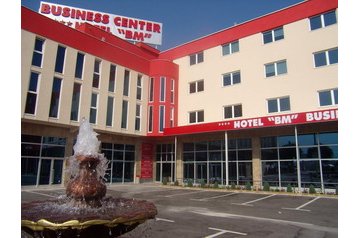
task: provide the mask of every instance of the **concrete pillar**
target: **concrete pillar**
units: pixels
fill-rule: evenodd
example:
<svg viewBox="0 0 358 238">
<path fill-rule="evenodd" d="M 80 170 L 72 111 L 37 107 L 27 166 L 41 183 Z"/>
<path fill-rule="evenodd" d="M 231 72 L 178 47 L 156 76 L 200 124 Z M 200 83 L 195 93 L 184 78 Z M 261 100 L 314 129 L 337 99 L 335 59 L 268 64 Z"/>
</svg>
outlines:
<svg viewBox="0 0 358 238">
<path fill-rule="evenodd" d="M 254 190 L 258 190 L 262 185 L 262 176 L 261 159 L 260 142 L 260 138 L 258 137 L 253 137 L 252 140 L 252 163 L 253 183 L 253 188 Z"/>
</svg>

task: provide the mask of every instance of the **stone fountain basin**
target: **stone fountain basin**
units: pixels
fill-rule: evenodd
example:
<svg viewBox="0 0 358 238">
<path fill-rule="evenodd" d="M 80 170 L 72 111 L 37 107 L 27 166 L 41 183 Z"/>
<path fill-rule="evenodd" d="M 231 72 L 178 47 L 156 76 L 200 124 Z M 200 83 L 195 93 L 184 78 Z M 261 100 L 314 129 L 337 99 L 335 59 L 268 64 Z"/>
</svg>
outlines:
<svg viewBox="0 0 358 238">
<path fill-rule="evenodd" d="M 94 237 L 116 237 L 132 230 L 140 224 L 145 222 L 146 220 L 156 218 L 157 210 L 153 203 L 144 200 L 140 200 L 106 197 L 102 199 L 102 206 L 97 208 L 90 207 L 85 204 L 80 205 L 74 201 L 68 200 L 68 198 L 61 198 L 56 200 L 36 201 L 22 204 L 21 226 L 23 230 L 34 237 L 59 237 L 63 238 L 68 237 L 85 237 L 89 238 Z"/>
</svg>

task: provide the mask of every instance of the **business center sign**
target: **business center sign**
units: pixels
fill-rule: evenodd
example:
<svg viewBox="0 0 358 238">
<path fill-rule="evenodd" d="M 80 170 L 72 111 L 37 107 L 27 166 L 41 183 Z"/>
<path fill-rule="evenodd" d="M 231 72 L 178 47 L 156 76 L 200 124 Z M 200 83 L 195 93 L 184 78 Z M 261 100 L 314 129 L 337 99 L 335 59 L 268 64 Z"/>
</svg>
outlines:
<svg viewBox="0 0 358 238">
<path fill-rule="evenodd" d="M 162 23 L 127 17 L 89 10 L 62 5 L 45 2 L 41 2 L 40 5 L 39 13 L 52 19 L 60 22 L 70 27 L 75 28 L 84 23 L 89 23 L 115 35 L 123 39 L 138 42 L 142 42 L 157 45 L 161 45 L 162 35 Z"/>
</svg>

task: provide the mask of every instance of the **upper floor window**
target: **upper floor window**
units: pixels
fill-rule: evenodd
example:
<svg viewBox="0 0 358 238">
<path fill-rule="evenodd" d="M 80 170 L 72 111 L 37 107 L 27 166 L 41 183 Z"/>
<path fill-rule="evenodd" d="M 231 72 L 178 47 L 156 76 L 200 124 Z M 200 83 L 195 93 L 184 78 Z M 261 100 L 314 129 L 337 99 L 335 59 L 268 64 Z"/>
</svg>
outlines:
<svg viewBox="0 0 358 238">
<path fill-rule="evenodd" d="M 334 64 L 338 63 L 338 48 L 334 48 L 334 49 L 313 53 L 314 57 L 315 67 L 319 67 L 327 65 Z"/>
<path fill-rule="evenodd" d="M 204 111 L 202 110 L 198 111 L 189 112 L 189 123 L 195 123 L 204 122 Z"/>
<path fill-rule="evenodd" d="M 222 78 L 223 82 L 223 86 L 233 85 L 235 84 L 239 84 L 241 82 L 241 78 L 240 71 L 235 71 L 237 72 L 227 73 L 229 74 L 224 74 Z"/>
<path fill-rule="evenodd" d="M 113 117 L 114 101 L 114 97 L 108 96 L 107 105 L 107 109 L 106 122 L 106 126 L 112 127 Z"/>
<path fill-rule="evenodd" d="M 54 77 L 53 82 L 52 92 L 50 104 L 49 117 L 57 118 L 58 116 L 59 109 L 60 103 L 60 97 L 61 91 L 62 79 L 60 78 Z"/>
<path fill-rule="evenodd" d="M 272 63 L 266 64 L 265 67 L 265 73 L 266 77 L 278 76 L 277 75 L 288 73 L 287 72 L 287 67 L 286 60 L 282 60 L 284 61 L 279 61 Z"/>
<path fill-rule="evenodd" d="M 239 51 L 239 41 L 235 41 L 224 45 L 222 45 L 222 53 L 223 57 L 225 55 L 232 54 Z"/>
<path fill-rule="evenodd" d="M 160 77 L 160 101 L 163 102 L 165 101 L 166 84 L 166 78 L 164 77 Z"/>
<path fill-rule="evenodd" d="M 242 105 L 240 104 L 236 105 L 234 105 L 224 106 L 224 117 L 225 119 L 241 117 L 242 115 Z"/>
<path fill-rule="evenodd" d="M 142 100 L 142 80 L 143 82 L 142 77 L 142 75 L 138 75 L 137 78 L 137 86 L 136 99 L 138 100 Z"/>
<path fill-rule="evenodd" d="M 336 13 L 335 11 L 331 11 L 320 15 L 309 18 L 310 22 L 310 29 L 313 30 L 314 30 L 326 27 L 330 25 L 336 24 L 337 20 L 336 17 Z"/>
<path fill-rule="evenodd" d="M 79 52 L 77 54 L 76 65 L 75 72 L 75 76 L 76 78 L 81 79 L 82 77 L 84 62 L 84 54 L 83 54 Z"/>
<path fill-rule="evenodd" d="M 204 80 L 198 80 L 200 81 L 191 82 L 189 85 L 189 93 L 194 93 L 204 91 Z"/>
<path fill-rule="evenodd" d="M 282 98 L 277 98 L 269 99 L 267 100 L 268 106 L 268 112 L 271 113 L 286 111 L 289 111 L 290 109 L 290 98 L 288 97 L 280 97 Z"/>
<path fill-rule="evenodd" d="M 263 34 L 263 40 L 264 44 L 265 44 L 276 41 L 283 39 L 284 39 L 284 34 L 283 27 L 280 27 L 278 28 L 261 33 Z"/>
<path fill-rule="evenodd" d="M 171 84 L 170 97 L 170 102 L 173 103 L 174 103 L 175 91 L 175 82 L 172 78 L 171 80 Z"/>
<path fill-rule="evenodd" d="M 324 106 L 337 105 L 338 103 L 338 89 L 336 88 L 337 89 L 332 89 L 318 92 L 319 96 L 319 100 L 320 106 Z"/>
<path fill-rule="evenodd" d="M 110 67 L 110 71 L 109 82 L 108 90 L 109 92 L 113 92 L 115 91 L 115 87 L 116 71 L 116 65 L 112 65 L 111 63 Z"/>
<path fill-rule="evenodd" d="M 203 50 L 202 52 L 196 53 L 189 56 L 190 58 L 190 65 L 192 65 L 200 63 L 204 61 L 204 55 Z"/>
<path fill-rule="evenodd" d="M 59 73 L 63 73 L 64 63 L 66 48 L 62 46 L 59 45 L 57 51 L 57 53 L 55 65 L 55 72 Z"/>
<path fill-rule="evenodd" d="M 100 74 L 100 69 L 101 61 L 97 59 L 96 59 L 94 63 L 94 69 L 93 78 L 92 87 L 97 88 L 99 88 Z"/>
<path fill-rule="evenodd" d="M 39 80 L 40 74 L 36 72 L 31 72 L 30 79 L 27 96 L 26 100 L 25 113 L 34 114 L 35 114 L 36 105 L 37 101 L 38 88 L 39 84 Z"/>
<path fill-rule="evenodd" d="M 130 71 L 126 70 L 125 71 L 123 85 L 123 95 L 125 96 L 129 96 L 129 83 L 130 75 Z"/>
<path fill-rule="evenodd" d="M 42 58 L 44 49 L 43 48 L 44 44 L 44 40 L 39 38 L 37 38 L 35 39 L 35 43 L 34 50 L 32 60 L 32 65 L 35 66 L 41 67 L 42 65 Z"/>
<path fill-rule="evenodd" d="M 90 113 L 89 122 L 95 124 L 96 124 L 97 117 L 98 101 L 98 94 L 96 93 L 92 93 L 91 98 Z"/>
<path fill-rule="evenodd" d="M 150 78 L 149 85 L 149 101 L 151 102 L 153 101 L 154 93 L 154 78 Z"/>
</svg>

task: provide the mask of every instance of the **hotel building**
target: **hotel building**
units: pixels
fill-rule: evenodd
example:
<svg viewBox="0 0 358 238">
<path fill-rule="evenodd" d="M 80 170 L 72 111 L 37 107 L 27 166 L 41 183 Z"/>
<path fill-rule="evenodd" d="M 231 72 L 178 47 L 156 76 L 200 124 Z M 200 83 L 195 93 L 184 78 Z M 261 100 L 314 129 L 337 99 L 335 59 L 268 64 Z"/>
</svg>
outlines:
<svg viewBox="0 0 358 238">
<path fill-rule="evenodd" d="M 83 117 L 88 118 L 101 142 L 101 150 L 110 162 L 106 178 L 108 183 L 177 181 L 182 184 L 191 180 L 195 183 L 216 183 L 223 185 L 251 183 L 257 189 L 268 183 L 274 187 L 283 188 L 289 185 L 303 189 L 313 185 L 319 190 L 338 189 L 338 0 L 308 0 L 214 33 L 162 52 L 142 43 L 132 44 L 89 24 L 83 24 L 73 29 L 26 8 L 21 8 L 21 83 L 21 167 L 22 185 L 48 185 L 65 183 L 66 158 L 72 155 L 80 122 Z"/>
</svg>

